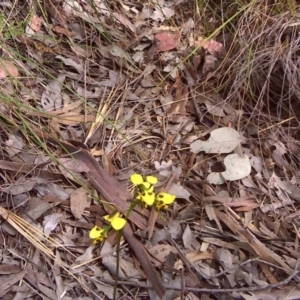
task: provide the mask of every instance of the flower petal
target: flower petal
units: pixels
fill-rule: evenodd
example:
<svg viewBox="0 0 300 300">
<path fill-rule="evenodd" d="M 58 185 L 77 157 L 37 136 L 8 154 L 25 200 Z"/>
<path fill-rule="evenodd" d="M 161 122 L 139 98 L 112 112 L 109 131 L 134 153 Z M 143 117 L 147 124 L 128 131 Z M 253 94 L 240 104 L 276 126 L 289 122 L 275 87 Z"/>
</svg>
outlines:
<svg viewBox="0 0 300 300">
<path fill-rule="evenodd" d="M 117 217 L 116 219 L 115 217 L 111 223 L 112 228 L 113 226 L 113 229 L 117 231 L 122 229 L 126 224 L 126 220 L 123 218 Z"/>
<path fill-rule="evenodd" d="M 98 227 L 97 225 L 93 227 L 89 233 L 90 240 L 91 239 L 96 239 L 100 237 L 106 237 L 106 230 L 103 230 L 105 229 Z"/>
<path fill-rule="evenodd" d="M 141 176 L 143 175 L 138 174 L 135 174 L 131 175 L 130 179 L 134 186 L 135 184 L 136 186 L 143 183 L 144 181 L 143 177 Z"/>
<path fill-rule="evenodd" d="M 158 201 L 162 201 L 163 203 L 168 205 L 173 203 L 176 198 L 176 196 L 166 193 L 162 192 L 160 193 L 156 196 L 156 198 Z"/>
<path fill-rule="evenodd" d="M 155 200 L 155 194 L 156 193 L 150 192 L 145 191 L 145 192 L 140 194 L 141 200 L 148 206 L 152 206 Z"/>
<path fill-rule="evenodd" d="M 99 237 L 93 240 L 93 244 L 95 244 L 95 245 L 104 241 L 107 236 L 105 237 Z"/>
<path fill-rule="evenodd" d="M 120 216 L 120 212 L 117 212 L 111 215 L 107 215 L 103 217 L 104 219 L 110 223 L 112 223 L 114 219 L 114 218 L 118 218 Z"/>
<path fill-rule="evenodd" d="M 151 183 L 147 182 L 143 182 L 143 183 L 139 185 L 139 188 L 143 191 L 147 190 L 148 192 L 152 192 L 154 191 L 154 187 Z"/>
<path fill-rule="evenodd" d="M 176 196 L 166 193 L 162 192 L 158 194 L 157 195 L 155 199 L 155 205 L 157 209 L 167 209 L 169 205 L 173 203 L 176 198 Z"/>
<path fill-rule="evenodd" d="M 152 185 L 156 184 L 158 181 L 157 177 L 149 175 L 150 176 L 146 176 L 146 182 L 150 183 Z"/>
<path fill-rule="evenodd" d="M 158 210 L 163 209 L 167 209 L 168 207 L 168 205 L 166 205 L 161 201 L 156 201 L 155 204 L 155 206 Z"/>
</svg>

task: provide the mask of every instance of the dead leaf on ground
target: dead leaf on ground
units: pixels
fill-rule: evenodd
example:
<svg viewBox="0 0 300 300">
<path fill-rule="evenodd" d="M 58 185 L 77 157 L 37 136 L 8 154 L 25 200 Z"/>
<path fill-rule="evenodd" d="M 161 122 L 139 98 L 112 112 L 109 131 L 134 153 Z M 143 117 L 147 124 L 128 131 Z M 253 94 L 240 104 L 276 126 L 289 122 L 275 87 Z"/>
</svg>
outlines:
<svg viewBox="0 0 300 300">
<path fill-rule="evenodd" d="M 39 17 L 35 15 L 34 15 L 29 23 L 26 28 L 26 35 L 28 36 L 32 35 L 37 32 L 41 29 L 42 20 L 43 19 Z"/>
<path fill-rule="evenodd" d="M 158 50 L 159 52 L 163 52 L 171 50 L 177 47 L 176 35 L 172 33 L 168 32 L 161 32 L 163 33 L 158 33 L 155 35 L 155 39 L 157 44 Z"/>
<path fill-rule="evenodd" d="M 2 191 L 8 193 L 12 195 L 18 195 L 27 192 L 31 191 L 36 184 L 37 180 L 36 178 L 31 178 L 33 179 L 27 179 L 21 180 L 20 178 L 19 182 L 17 182 L 13 184 L 7 188 L 2 189 Z"/>
<path fill-rule="evenodd" d="M 209 53 L 217 58 L 218 58 L 224 55 L 225 54 L 225 50 L 223 45 L 220 43 L 214 40 L 213 40 L 206 42 L 203 46 L 203 48 L 209 52 Z"/>
<path fill-rule="evenodd" d="M 172 246 L 168 244 L 160 244 L 158 245 L 151 247 L 153 248 L 148 249 L 149 253 L 153 256 L 150 258 L 152 262 L 156 267 L 160 266 L 165 263 L 166 259 L 170 252 L 177 253 L 177 250 Z"/>
<path fill-rule="evenodd" d="M 52 80 L 46 87 L 41 97 L 41 104 L 45 111 L 49 111 L 53 110 L 60 109 L 62 105 L 62 96 L 61 92 L 62 90 L 62 86 L 66 77 L 64 74 L 60 74 L 56 80 Z"/>
<path fill-rule="evenodd" d="M 60 221 L 60 219 L 62 216 L 62 215 L 58 213 L 55 213 L 48 215 L 45 217 L 43 222 L 44 230 L 45 235 L 49 236 L 49 235 L 56 227 Z"/>
<path fill-rule="evenodd" d="M 6 150 L 11 157 L 21 152 L 24 146 L 24 144 L 23 137 L 19 134 L 9 134 L 8 137 L 9 139 L 5 142 L 6 146 Z"/>
<path fill-rule="evenodd" d="M 15 78 L 19 76 L 19 73 L 17 68 L 11 63 L 7 61 L 1 60 L 0 61 L 0 79 L 6 78 L 8 76 L 14 77 Z"/>
<path fill-rule="evenodd" d="M 191 230 L 189 226 L 190 225 L 187 225 L 185 230 L 182 236 L 183 243 L 186 248 L 193 250 L 199 250 L 200 248 L 200 244 L 195 237 L 193 232 Z"/>
<path fill-rule="evenodd" d="M 81 218 L 85 208 L 89 207 L 91 203 L 91 200 L 87 193 L 86 189 L 83 187 L 81 187 L 73 192 L 70 196 L 70 205 L 71 211 L 75 218 L 79 219 Z"/>
<path fill-rule="evenodd" d="M 191 144 L 191 152 L 196 153 L 203 151 L 207 153 L 229 153 L 233 151 L 241 142 L 240 134 L 233 128 L 224 127 L 222 128 L 216 129 L 211 132 L 208 141 L 197 140 Z"/>
<path fill-rule="evenodd" d="M 179 198 L 189 200 L 191 195 L 188 190 L 183 187 L 183 186 L 178 183 L 172 183 L 169 189 L 168 188 L 168 193 L 169 193 L 176 196 L 176 198 Z"/>
<path fill-rule="evenodd" d="M 13 274 L 18 273 L 22 270 L 21 269 L 20 267 L 16 265 L 0 264 L 0 273 L 1 275 L 8 274 Z"/>
</svg>

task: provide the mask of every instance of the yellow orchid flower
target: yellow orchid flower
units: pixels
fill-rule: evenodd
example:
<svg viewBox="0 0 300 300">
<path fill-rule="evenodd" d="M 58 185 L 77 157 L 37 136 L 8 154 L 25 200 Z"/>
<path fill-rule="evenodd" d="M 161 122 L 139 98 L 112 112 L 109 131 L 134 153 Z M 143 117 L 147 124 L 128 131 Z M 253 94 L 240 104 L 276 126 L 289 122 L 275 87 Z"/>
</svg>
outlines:
<svg viewBox="0 0 300 300">
<path fill-rule="evenodd" d="M 145 205 L 146 206 L 152 206 L 155 200 L 154 185 L 158 182 L 157 178 L 151 175 L 146 176 L 144 180 L 143 175 L 137 174 L 133 174 L 130 179 L 134 186 L 136 186 L 135 193 L 135 195 L 136 199 L 144 203 Z"/>
<path fill-rule="evenodd" d="M 95 244 L 99 243 L 103 241 L 107 238 L 107 230 L 103 228 L 101 228 L 96 225 L 96 226 L 93 227 L 89 233 L 89 238 L 93 240 L 93 244 Z"/>
<path fill-rule="evenodd" d="M 112 215 L 108 215 L 104 216 L 104 219 L 108 221 L 110 223 L 114 230 L 118 231 L 122 229 L 126 224 L 127 221 L 124 218 L 120 217 L 120 213 L 118 212 L 116 212 L 116 213 Z"/>
<path fill-rule="evenodd" d="M 163 209 L 167 209 L 169 205 L 173 203 L 176 198 L 176 196 L 163 192 L 162 192 L 158 194 L 157 195 L 155 199 L 155 206 L 158 210 Z"/>
</svg>

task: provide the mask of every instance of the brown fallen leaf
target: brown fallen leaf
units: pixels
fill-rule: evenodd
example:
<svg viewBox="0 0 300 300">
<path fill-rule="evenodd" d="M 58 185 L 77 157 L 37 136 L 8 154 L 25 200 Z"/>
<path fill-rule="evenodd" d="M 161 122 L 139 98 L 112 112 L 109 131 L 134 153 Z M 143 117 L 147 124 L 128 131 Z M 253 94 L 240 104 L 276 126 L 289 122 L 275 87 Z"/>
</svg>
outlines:
<svg viewBox="0 0 300 300">
<path fill-rule="evenodd" d="M 18 77 L 19 73 L 18 74 L 18 69 L 11 63 L 6 61 L 0 60 L 0 79 L 6 78 L 8 76 L 14 77 Z"/>
<path fill-rule="evenodd" d="M 69 172 L 67 171 L 71 171 L 76 173 L 89 172 L 89 168 L 83 162 L 76 160 L 73 158 L 59 158 L 58 160 L 62 166 L 60 169 L 66 177 Z"/>
<path fill-rule="evenodd" d="M 21 269 L 20 267 L 16 265 L 2 264 L 0 266 L 0 273 L 1 275 L 6 274 L 13 274 L 18 273 L 22 270 Z"/>
<path fill-rule="evenodd" d="M 80 219 L 83 213 L 85 208 L 89 207 L 91 202 L 87 194 L 86 188 L 82 187 L 73 192 L 70 196 L 70 207 L 71 211 L 75 218 Z"/>
<path fill-rule="evenodd" d="M 35 178 L 31 178 L 33 179 L 27 179 L 21 180 L 15 184 L 13 184 L 6 188 L 2 189 L 3 192 L 8 193 L 12 195 L 17 195 L 31 191 L 37 182 L 37 179 Z"/>
<path fill-rule="evenodd" d="M 34 15 L 31 20 L 30 22 L 31 23 L 27 25 L 35 32 L 38 32 L 40 30 L 42 22 L 42 18 L 38 17 L 35 15 Z"/>
<path fill-rule="evenodd" d="M 162 33 L 158 33 L 155 35 L 155 39 L 157 44 L 157 48 L 159 52 L 163 52 L 171 50 L 177 47 L 177 43 L 175 34 L 168 32 L 160 32 Z"/>
</svg>

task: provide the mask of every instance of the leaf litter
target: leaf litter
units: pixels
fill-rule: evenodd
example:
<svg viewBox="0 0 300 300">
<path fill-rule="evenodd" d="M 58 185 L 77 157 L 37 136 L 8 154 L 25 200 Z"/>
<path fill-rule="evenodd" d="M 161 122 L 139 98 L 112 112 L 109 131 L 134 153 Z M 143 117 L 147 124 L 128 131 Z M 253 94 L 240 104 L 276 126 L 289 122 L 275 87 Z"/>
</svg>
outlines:
<svg viewBox="0 0 300 300">
<path fill-rule="evenodd" d="M 292 299 L 298 292 L 297 283 L 299 224 L 299 148 L 295 108 L 286 110 L 279 117 L 277 104 L 298 103 L 298 87 L 292 79 L 298 76 L 293 70 L 297 26 L 290 14 L 282 15 L 286 29 L 273 10 L 262 10 L 259 3 L 244 5 L 239 11 L 237 21 L 240 40 L 225 28 L 217 29 L 218 14 L 205 9 L 207 24 L 202 24 L 197 3 L 183 1 L 158 1 L 150 5 L 118 1 L 118 3 L 65 1 L 30 7 L 26 3 L 23 10 L 12 14 L 11 5 L 3 5 L 6 19 L 2 32 L 0 73 L 1 85 L 1 169 L 2 199 L 0 209 L 1 217 L 1 296 L 15 299 L 40 296 L 48 299 L 107 299 L 113 299 L 117 260 L 119 256 L 118 289 L 115 297 L 162 299 L 210 299 L 220 293 L 229 298 L 254 299 Z M 102 248 L 90 244 L 89 230 L 104 221 L 102 217 L 116 208 L 125 213 L 130 204 L 129 176 L 137 172 L 145 175 L 154 174 L 158 179 L 155 189 L 176 195 L 176 202 L 165 213 L 158 213 L 144 209 L 134 210 L 129 217 L 130 226 L 124 229 L 120 250 L 116 252 L 116 238 L 112 233 Z M 256 80 L 268 73 L 269 88 L 261 87 Z M 246 45 L 252 44 L 254 51 L 251 69 Z M 279 95 L 290 95 L 292 101 L 269 102 L 274 98 L 279 99 Z M 284 69 L 288 74 L 278 84 L 275 74 L 281 74 Z M 248 22 L 260 15 L 264 32 L 258 22 Z M 258 98 L 254 104 L 248 94 Z M 229 8 L 223 2 L 221 10 Z M 262 70 L 269 64 L 270 71 Z M 251 85 L 253 90 L 244 93 Z M 224 13 L 219 18 L 224 23 Z M 267 41 L 273 45 L 262 45 Z"/>
</svg>

